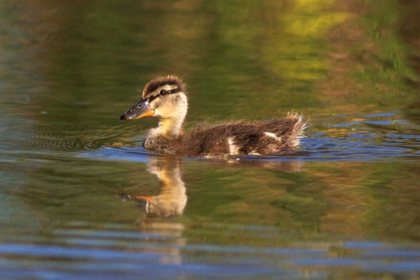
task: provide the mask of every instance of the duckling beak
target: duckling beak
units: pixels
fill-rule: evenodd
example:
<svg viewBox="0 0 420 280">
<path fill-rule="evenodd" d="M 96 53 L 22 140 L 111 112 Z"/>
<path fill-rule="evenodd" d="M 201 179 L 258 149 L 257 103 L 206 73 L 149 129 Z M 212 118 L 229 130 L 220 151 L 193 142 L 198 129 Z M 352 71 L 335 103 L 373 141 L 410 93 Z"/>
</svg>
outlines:
<svg viewBox="0 0 420 280">
<path fill-rule="evenodd" d="M 155 112 L 150 106 L 147 99 L 146 100 L 142 100 L 132 108 L 124 113 L 124 114 L 120 116 L 120 120 L 133 120 L 143 118 L 143 117 L 154 116 Z"/>
</svg>

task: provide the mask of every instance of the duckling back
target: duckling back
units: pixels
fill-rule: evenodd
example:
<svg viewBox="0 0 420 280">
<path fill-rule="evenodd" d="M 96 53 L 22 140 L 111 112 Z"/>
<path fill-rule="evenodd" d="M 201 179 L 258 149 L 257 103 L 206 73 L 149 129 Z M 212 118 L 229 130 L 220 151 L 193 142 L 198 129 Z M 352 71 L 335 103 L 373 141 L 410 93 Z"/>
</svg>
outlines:
<svg viewBox="0 0 420 280">
<path fill-rule="evenodd" d="M 181 138 L 176 145 L 176 154 L 192 156 L 208 156 L 225 154 L 230 155 L 266 155 L 276 153 L 285 150 L 292 150 L 299 146 L 306 124 L 301 115 L 293 114 L 288 114 L 285 118 L 272 120 L 265 122 L 252 122 L 244 121 L 220 124 L 210 127 L 202 126 Z"/>
</svg>

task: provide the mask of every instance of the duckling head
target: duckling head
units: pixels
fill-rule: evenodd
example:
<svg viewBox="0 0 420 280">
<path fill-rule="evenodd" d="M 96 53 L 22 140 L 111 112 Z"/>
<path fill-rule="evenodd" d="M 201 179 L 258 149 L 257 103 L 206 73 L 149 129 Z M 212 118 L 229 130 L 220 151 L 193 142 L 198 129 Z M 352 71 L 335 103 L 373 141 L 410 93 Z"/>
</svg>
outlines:
<svg viewBox="0 0 420 280">
<path fill-rule="evenodd" d="M 182 80 L 175 76 L 165 76 L 161 77 L 158 77 L 147 83 L 143 91 L 141 100 L 132 108 L 124 113 L 120 118 L 122 120 L 133 120 L 143 118 L 143 117 L 154 116 L 164 120 L 169 120 L 175 123 L 182 123 L 187 113 L 188 105 L 188 101 Z"/>
</svg>

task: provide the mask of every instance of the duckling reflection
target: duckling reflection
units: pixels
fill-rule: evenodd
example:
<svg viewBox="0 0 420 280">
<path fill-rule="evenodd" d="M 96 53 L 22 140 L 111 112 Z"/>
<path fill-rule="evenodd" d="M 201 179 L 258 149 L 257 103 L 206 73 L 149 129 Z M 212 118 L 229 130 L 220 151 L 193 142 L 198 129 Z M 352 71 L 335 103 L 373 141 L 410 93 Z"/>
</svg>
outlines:
<svg viewBox="0 0 420 280">
<path fill-rule="evenodd" d="M 149 159 L 147 170 L 151 174 L 156 175 L 160 183 L 160 193 L 154 196 L 150 196 L 143 194 L 121 194 L 123 200 L 135 200 L 148 217 L 155 217 L 168 218 L 182 215 L 187 203 L 187 197 L 185 184 L 181 176 L 181 157 L 166 156 L 164 157 L 154 157 Z M 247 160 L 243 161 L 238 159 L 223 161 L 217 161 L 220 165 L 232 168 L 257 167 L 255 168 L 273 169 L 289 173 L 301 171 L 303 162 L 299 161 L 269 161 Z"/>
<path fill-rule="evenodd" d="M 136 195 L 128 194 L 122 195 L 122 198 L 128 200 L 136 200 L 148 217 L 158 217 L 167 218 L 182 215 L 187 203 L 187 198 L 185 185 L 181 177 L 181 158 L 165 157 L 163 158 L 150 158 L 148 165 L 147 171 L 157 176 L 160 183 L 160 193 L 155 196 Z"/>
</svg>

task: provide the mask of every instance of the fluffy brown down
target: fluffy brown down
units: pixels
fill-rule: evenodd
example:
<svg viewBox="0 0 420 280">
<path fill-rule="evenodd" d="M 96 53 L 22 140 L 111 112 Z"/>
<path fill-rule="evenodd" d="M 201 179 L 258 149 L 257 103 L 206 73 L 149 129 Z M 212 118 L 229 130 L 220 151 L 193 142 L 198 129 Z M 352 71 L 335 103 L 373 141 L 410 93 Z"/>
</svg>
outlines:
<svg viewBox="0 0 420 280">
<path fill-rule="evenodd" d="M 224 123 L 212 126 L 202 126 L 186 134 L 181 134 L 178 138 L 168 139 L 162 136 L 146 139 L 143 145 L 147 149 L 161 153 L 172 154 L 187 156 L 207 156 L 223 154 L 234 155 L 267 155 L 276 153 L 285 150 L 292 150 L 299 145 L 306 125 L 301 116 L 296 114 L 288 114 L 285 118 L 272 120 L 265 122 L 253 122 L 243 121 Z"/>
</svg>

